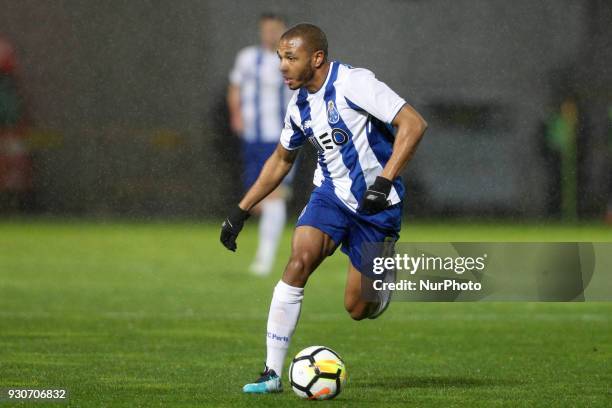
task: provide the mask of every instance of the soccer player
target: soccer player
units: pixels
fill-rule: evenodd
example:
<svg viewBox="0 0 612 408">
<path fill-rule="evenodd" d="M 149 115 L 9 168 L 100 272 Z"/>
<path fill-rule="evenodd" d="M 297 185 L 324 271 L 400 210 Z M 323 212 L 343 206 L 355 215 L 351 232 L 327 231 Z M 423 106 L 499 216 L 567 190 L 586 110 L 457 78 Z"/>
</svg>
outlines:
<svg viewBox="0 0 612 408">
<path fill-rule="evenodd" d="M 348 274 L 344 297 L 345 308 L 353 319 L 376 318 L 388 307 L 390 293 L 378 292 L 378 301 L 367 300 L 362 294 L 362 282 L 371 285 L 373 280 L 372 272 L 361 268 L 362 244 L 395 241 L 399 236 L 404 189 L 399 175 L 413 154 L 427 126 L 422 117 L 400 97 L 366 69 L 353 68 L 328 59 L 327 37 L 319 27 L 309 24 L 297 24 L 282 35 L 277 52 L 281 61 L 280 69 L 288 87 L 297 91 L 290 100 L 278 147 L 265 164 L 257 180 L 222 225 L 221 241 L 229 250 L 236 251 L 236 239 L 252 207 L 275 189 L 290 170 L 300 147 L 308 140 L 318 149 L 318 164 L 314 178 L 315 189 L 297 222 L 292 241 L 292 252 L 281 279 L 274 289 L 267 324 L 267 353 L 264 371 L 256 381 L 244 386 L 243 391 L 249 393 L 269 393 L 282 391 L 281 376 L 284 360 L 300 314 L 304 288 L 310 275 L 324 259 L 338 247 L 349 257 Z"/>
<path fill-rule="evenodd" d="M 276 14 L 268 13 L 261 16 L 259 20 L 260 45 L 246 47 L 239 52 L 230 75 L 230 82 L 227 99 L 230 116 L 230 124 L 232 131 L 242 139 L 243 179 L 245 190 L 253 184 L 266 161 L 275 149 L 278 142 L 278 136 L 282 128 L 287 103 L 293 92 L 284 85 L 279 69 L 279 62 L 276 52 L 279 39 L 286 28 L 283 18 Z M 273 266 L 276 252 L 284 228 L 286 217 L 286 197 L 289 186 L 289 176 L 284 183 L 269 194 L 254 211 L 261 214 L 259 233 L 258 247 L 255 258 L 250 267 L 252 273 L 262 276 L 268 275 Z"/>
</svg>

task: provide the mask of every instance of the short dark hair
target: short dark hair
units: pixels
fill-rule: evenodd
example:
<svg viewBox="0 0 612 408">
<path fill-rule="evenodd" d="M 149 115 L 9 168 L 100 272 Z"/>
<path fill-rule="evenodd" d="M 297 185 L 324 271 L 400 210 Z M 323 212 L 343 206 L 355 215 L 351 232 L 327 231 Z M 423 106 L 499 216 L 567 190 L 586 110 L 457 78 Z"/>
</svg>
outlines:
<svg viewBox="0 0 612 408">
<path fill-rule="evenodd" d="M 259 15 L 259 23 L 260 23 L 266 20 L 271 20 L 278 21 L 284 24 L 286 24 L 286 20 L 284 16 L 280 14 L 272 12 L 266 12 Z"/>
<path fill-rule="evenodd" d="M 328 44 L 326 36 L 322 29 L 315 25 L 308 23 L 300 23 L 288 29 L 281 37 L 281 39 L 285 39 L 299 37 L 305 41 L 305 46 L 312 52 L 318 51 L 320 50 L 324 52 L 326 59 L 328 55 Z"/>
</svg>

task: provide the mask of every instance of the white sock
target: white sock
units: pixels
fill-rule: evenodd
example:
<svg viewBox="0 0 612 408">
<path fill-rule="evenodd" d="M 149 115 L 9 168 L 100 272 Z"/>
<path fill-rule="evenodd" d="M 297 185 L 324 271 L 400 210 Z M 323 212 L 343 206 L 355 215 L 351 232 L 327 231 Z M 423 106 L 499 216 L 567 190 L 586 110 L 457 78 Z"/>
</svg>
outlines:
<svg viewBox="0 0 612 408">
<path fill-rule="evenodd" d="M 269 313 L 267 325 L 267 340 L 266 338 L 267 349 L 266 366 L 275 371 L 280 377 L 282 372 L 285 357 L 299 318 L 303 296 L 304 288 L 294 287 L 287 284 L 279 280 L 274 290 Z"/>
<path fill-rule="evenodd" d="M 272 268 L 279 242 L 285 225 L 286 217 L 286 204 L 284 199 L 276 198 L 267 200 L 262 203 L 262 211 L 259 226 L 259 243 L 255 259 L 265 268 Z"/>
</svg>

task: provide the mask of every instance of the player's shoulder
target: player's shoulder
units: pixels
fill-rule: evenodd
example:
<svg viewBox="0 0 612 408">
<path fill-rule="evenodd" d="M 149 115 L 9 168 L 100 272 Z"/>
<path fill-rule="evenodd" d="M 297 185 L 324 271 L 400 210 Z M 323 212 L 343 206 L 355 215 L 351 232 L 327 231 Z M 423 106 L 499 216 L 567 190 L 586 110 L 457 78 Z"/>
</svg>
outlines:
<svg viewBox="0 0 612 408">
<path fill-rule="evenodd" d="M 375 74 L 370 70 L 366 68 L 358 67 L 354 67 L 350 65 L 341 63 L 338 62 L 339 78 L 343 83 L 347 85 L 354 86 L 361 82 L 370 80 L 375 78 Z"/>
</svg>

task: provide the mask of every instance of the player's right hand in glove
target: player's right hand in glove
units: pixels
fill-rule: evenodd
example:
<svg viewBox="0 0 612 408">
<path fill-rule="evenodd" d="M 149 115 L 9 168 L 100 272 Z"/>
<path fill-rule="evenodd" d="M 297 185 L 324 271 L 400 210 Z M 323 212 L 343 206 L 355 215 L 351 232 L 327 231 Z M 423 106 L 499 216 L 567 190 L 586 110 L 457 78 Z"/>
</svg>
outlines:
<svg viewBox="0 0 612 408">
<path fill-rule="evenodd" d="M 378 176 L 373 184 L 366 191 L 358 207 L 358 212 L 365 214 L 374 214 L 385 210 L 390 204 L 388 197 L 390 193 L 392 185 L 392 182 L 384 177 Z"/>
<path fill-rule="evenodd" d="M 237 205 L 230 215 L 223 221 L 220 238 L 221 243 L 228 249 L 235 252 L 237 247 L 236 243 L 236 239 L 243 227 L 245 220 L 250 216 L 249 212 L 242 209 Z"/>
</svg>

